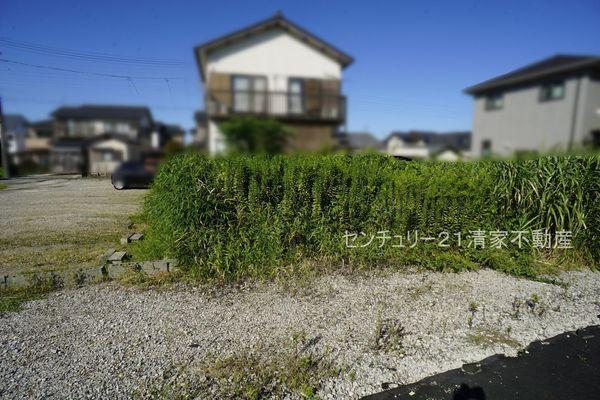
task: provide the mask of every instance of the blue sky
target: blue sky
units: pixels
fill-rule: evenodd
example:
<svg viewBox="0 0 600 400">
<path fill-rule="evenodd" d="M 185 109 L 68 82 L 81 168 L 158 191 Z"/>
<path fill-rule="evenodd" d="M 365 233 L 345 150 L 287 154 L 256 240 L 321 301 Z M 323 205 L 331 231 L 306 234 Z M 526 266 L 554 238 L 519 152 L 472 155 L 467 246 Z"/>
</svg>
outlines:
<svg viewBox="0 0 600 400">
<path fill-rule="evenodd" d="M 471 129 L 472 100 L 461 92 L 465 87 L 539 59 L 558 53 L 600 55 L 600 1 L 447 1 L 379 1 L 363 2 L 341 1 L 153 1 L 27 1 L 1 0 L 0 5 L 0 38 L 84 52 L 103 53 L 131 58 L 169 59 L 171 65 L 101 63 L 34 52 L 0 43 L 0 59 L 61 68 L 118 75 L 161 78 L 152 80 L 110 78 L 36 68 L 19 64 L 0 62 L 0 89 L 5 113 L 21 113 L 32 120 L 44 118 L 58 106 L 66 104 L 95 103 L 148 105 L 157 119 L 191 128 L 193 111 L 202 107 L 202 92 L 192 50 L 193 46 L 267 17 L 279 9 L 290 19 L 352 55 L 356 62 L 345 71 L 343 89 L 348 97 L 348 130 L 367 130 L 382 138 L 393 130 L 423 129 L 442 131 Z"/>
</svg>

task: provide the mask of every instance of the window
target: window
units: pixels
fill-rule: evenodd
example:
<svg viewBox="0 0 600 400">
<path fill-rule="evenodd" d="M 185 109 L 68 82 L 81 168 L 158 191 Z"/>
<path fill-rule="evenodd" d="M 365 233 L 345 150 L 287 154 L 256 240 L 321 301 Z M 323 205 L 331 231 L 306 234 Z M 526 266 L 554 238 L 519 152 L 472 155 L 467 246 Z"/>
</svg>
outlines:
<svg viewBox="0 0 600 400">
<path fill-rule="evenodd" d="M 67 136 L 75 136 L 75 121 L 72 120 L 68 120 L 67 123 Z"/>
<path fill-rule="evenodd" d="M 497 94 L 493 94 L 486 97 L 485 105 L 485 109 L 488 110 L 498 110 L 503 108 L 503 94 L 501 93 L 495 93 Z"/>
<path fill-rule="evenodd" d="M 234 75 L 232 79 L 233 97 L 233 105 L 234 111 L 241 112 L 253 112 L 260 113 L 266 111 L 266 102 L 267 82 L 265 77 L 259 76 Z"/>
<path fill-rule="evenodd" d="M 111 121 L 106 121 L 108 122 L 104 122 L 104 132 L 116 132 L 116 123 L 115 123 Z"/>
<path fill-rule="evenodd" d="M 289 94 L 288 101 L 288 113 L 299 114 L 303 113 L 304 107 L 303 99 L 304 97 L 304 87 L 303 80 L 295 78 L 290 78 L 288 82 L 288 90 Z"/>
<path fill-rule="evenodd" d="M 486 139 L 482 141 L 481 150 L 481 156 L 486 157 L 491 155 L 492 145 L 492 144 L 491 140 L 487 139 Z"/>
<path fill-rule="evenodd" d="M 128 123 L 125 123 L 121 122 L 116 124 L 116 132 L 123 134 L 126 134 L 130 132 L 130 127 Z"/>
<path fill-rule="evenodd" d="M 565 94 L 565 89 L 564 82 L 555 82 L 553 83 L 546 84 L 541 87 L 540 94 L 540 101 L 545 101 L 558 100 L 564 98 Z"/>
<path fill-rule="evenodd" d="M 113 161 L 113 155 L 112 151 L 102 151 L 102 161 Z"/>
<path fill-rule="evenodd" d="M 595 130 L 591 132 L 592 138 L 592 145 L 594 149 L 600 149 L 600 130 Z"/>
</svg>

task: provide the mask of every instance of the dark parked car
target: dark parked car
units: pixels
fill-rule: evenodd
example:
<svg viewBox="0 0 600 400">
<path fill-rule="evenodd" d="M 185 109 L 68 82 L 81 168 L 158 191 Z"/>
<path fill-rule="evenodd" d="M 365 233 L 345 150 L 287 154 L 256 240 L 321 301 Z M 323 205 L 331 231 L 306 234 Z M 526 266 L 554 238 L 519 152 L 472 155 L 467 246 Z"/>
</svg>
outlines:
<svg viewBox="0 0 600 400">
<path fill-rule="evenodd" d="M 128 188 L 147 188 L 151 183 L 156 172 L 156 167 L 153 165 L 135 162 L 124 162 L 112 173 L 111 181 L 115 189 L 120 190 Z"/>
</svg>

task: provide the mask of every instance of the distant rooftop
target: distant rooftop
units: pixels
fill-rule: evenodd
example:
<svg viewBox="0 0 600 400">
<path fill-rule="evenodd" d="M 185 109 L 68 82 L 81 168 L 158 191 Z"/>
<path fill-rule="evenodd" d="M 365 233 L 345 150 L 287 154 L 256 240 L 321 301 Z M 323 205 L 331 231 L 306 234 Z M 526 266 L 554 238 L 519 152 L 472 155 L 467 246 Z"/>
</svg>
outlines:
<svg viewBox="0 0 600 400">
<path fill-rule="evenodd" d="M 20 129 L 23 127 L 27 127 L 29 124 L 28 120 L 20 114 L 6 114 L 2 116 L 3 128 L 8 132 Z"/>
<path fill-rule="evenodd" d="M 53 126 L 53 120 L 51 119 L 45 119 L 43 120 L 39 120 L 31 123 L 30 126 L 34 128 L 35 129 L 42 129 L 46 128 L 47 129 L 51 129 Z"/>
<path fill-rule="evenodd" d="M 153 119 L 151 113 L 148 107 L 140 106 L 93 105 L 82 105 L 75 107 L 60 107 L 52 113 L 52 117 L 59 118 L 88 119 L 109 119 L 138 120 L 146 116 L 149 120 Z"/>
<path fill-rule="evenodd" d="M 380 147 L 380 142 L 371 134 L 367 132 L 351 132 L 346 136 L 346 140 L 349 148 L 354 150 L 367 149 L 376 149 Z"/>
<path fill-rule="evenodd" d="M 589 70 L 596 68 L 600 68 L 600 57 L 594 56 L 560 55 L 555 56 L 536 62 L 510 72 L 488 80 L 465 89 L 466 93 L 474 95 L 510 86 L 529 82 L 555 75 L 573 72 Z"/>
</svg>

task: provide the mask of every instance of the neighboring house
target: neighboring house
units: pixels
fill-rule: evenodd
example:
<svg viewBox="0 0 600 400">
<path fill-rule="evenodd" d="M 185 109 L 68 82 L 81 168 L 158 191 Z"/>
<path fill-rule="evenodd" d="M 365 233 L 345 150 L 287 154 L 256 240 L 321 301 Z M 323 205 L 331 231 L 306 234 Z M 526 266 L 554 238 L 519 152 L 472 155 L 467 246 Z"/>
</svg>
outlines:
<svg viewBox="0 0 600 400">
<path fill-rule="evenodd" d="M 29 137 L 26 138 L 26 150 L 22 154 L 21 164 L 27 163 L 30 169 L 40 172 L 45 172 L 49 170 L 50 164 L 50 152 L 51 148 L 50 144 L 51 138 L 43 137 Z"/>
<path fill-rule="evenodd" d="M 151 113 L 147 107 L 92 105 L 83 105 L 76 107 L 61 107 L 52 113 L 53 119 L 52 163 L 55 172 L 79 172 L 93 174 L 110 174 L 119 163 L 125 161 L 139 161 L 144 151 L 148 151 L 161 146 L 160 134 L 155 130 Z"/>
<path fill-rule="evenodd" d="M 3 116 L 2 134 L 6 135 L 7 151 L 11 164 L 17 164 L 20 162 L 21 154 L 26 150 L 26 140 L 29 128 L 29 123 L 26 118 L 18 114 L 7 114 Z"/>
<path fill-rule="evenodd" d="M 274 118 L 288 126 L 295 133 L 288 146 L 292 150 L 318 150 L 336 145 L 336 135 L 346 119 L 346 99 L 341 93 L 342 70 L 353 62 L 353 58 L 288 20 L 279 13 L 271 18 L 208 42 L 195 48 L 195 53 L 205 91 L 205 103 L 208 132 L 208 150 L 212 155 L 225 151 L 225 143 L 218 124 L 234 116 L 249 115 Z"/>
<path fill-rule="evenodd" d="M 413 159 L 428 159 L 431 154 L 428 144 L 428 140 L 431 134 L 432 133 L 412 132 L 392 132 L 384 142 L 383 150 L 392 156 Z"/>
<path fill-rule="evenodd" d="M 54 121 L 51 119 L 46 119 L 37 121 L 30 124 L 29 128 L 29 138 L 52 138 L 54 133 Z"/>
<path fill-rule="evenodd" d="M 179 144 L 183 145 L 185 140 L 185 131 L 180 125 L 174 124 L 169 124 L 161 122 L 155 122 L 154 127 L 154 131 L 158 133 L 158 142 L 156 142 L 156 136 L 153 137 L 154 143 L 151 145 L 155 148 L 160 148 L 164 147 L 167 143 L 171 142 L 175 142 Z"/>
<path fill-rule="evenodd" d="M 475 103 L 473 121 L 473 155 L 486 155 L 492 153 L 506 155 L 520 151 L 545 151 L 570 149 L 581 144 L 594 144 L 600 147 L 600 57 L 558 55 L 524 67 L 468 88 L 464 91 L 475 97 Z"/>
<path fill-rule="evenodd" d="M 382 148 L 383 151 L 393 156 L 417 160 L 436 159 L 451 161 L 462 159 L 462 154 L 469 151 L 471 144 L 471 132 L 455 132 L 441 133 L 421 131 L 410 131 L 408 132 L 393 132 L 384 140 Z"/>
<path fill-rule="evenodd" d="M 379 141 L 371 134 L 367 132 L 350 132 L 345 137 L 345 147 L 349 149 L 352 152 L 356 152 L 372 150 L 379 150 L 381 145 Z"/>
<path fill-rule="evenodd" d="M 432 154 L 432 156 L 435 160 L 442 161 L 452 161 L 450 162 L 458 161 L 463 159 L 462 153 L 458 150 L 450 147 L 448 147 L 439 150 L 439 151 Z"/>
<path fill-rule="evenodd" d="M 49 170 L 50 166 L 51 142 L 53 135 L 53 129 L 54 121 L 51 119 L 39 120 L 41 121 L 32 122 L 29 126 L 29 131 L 26 140 L 26 150 L 23 159 L 23 163 L 28 163 L 32 169 L 41 172 Z"/>
</svg>

